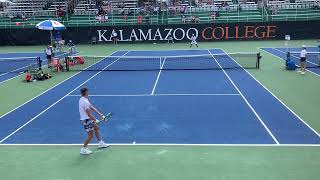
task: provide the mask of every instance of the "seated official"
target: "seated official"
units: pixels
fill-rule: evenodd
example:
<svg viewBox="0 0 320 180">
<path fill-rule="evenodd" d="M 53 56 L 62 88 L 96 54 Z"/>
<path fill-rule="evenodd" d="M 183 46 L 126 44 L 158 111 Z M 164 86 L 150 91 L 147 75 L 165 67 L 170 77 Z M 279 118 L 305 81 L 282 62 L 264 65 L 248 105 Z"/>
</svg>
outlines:
<svg viewBox="0 0 320 180">
<path fill-rule="evenodd" d="M 289 70 L 295 70 L 297 67 L 294 61 L 289 58 L 291 57 L 287 57 L 286 62 L 286 69 Z"/>
</svg>

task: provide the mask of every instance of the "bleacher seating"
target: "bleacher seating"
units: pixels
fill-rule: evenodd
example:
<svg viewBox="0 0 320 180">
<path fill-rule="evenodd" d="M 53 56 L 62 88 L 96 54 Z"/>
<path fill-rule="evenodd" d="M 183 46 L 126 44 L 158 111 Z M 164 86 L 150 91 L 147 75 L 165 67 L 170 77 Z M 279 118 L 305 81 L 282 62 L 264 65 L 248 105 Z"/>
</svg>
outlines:
<svg viewBox="0 0 320 180">
<path fill-rule="evenodd" d="M 292 21 L 299 20 L 309 20 L 320 19 L 320 1 L 318 0 L 299 0 L 299 2 L 295 3 L 288 3 L 281 1 L 269 3 L 267 6 L 268 12 L 270 15 L 270 19 L 268 20 L 280 21 L 282 20 L 287 21 L 294 20 Z"/>
<path fill-rule="evenodd" d="M 5 7 L 0 14 L 0 27 L 18 27 L 33 26 L 40 21 L 48 19 L 56 19 L 68 26 L 117 25 L 132 25 L 138 23 L 137 18 L 139 15 L 143 15 L 143 24 L 165 24 L 188 23 L 192 23 L 193 19 L 197 19 L 197 23 L 226 22 L 247 22 L 274 21 L 303 20 L 320 19 L 320 0 L 296 0 L 294 4 L 289 2 L 293 0 L 269 0 L 267 4 L 263 4 L 260 0 L 258 4 L 253 0 L 198 0 L 196 4 L 191 4 L 191 1 L 185 0 L 174 0 L 169 4 L 161 3 L 163 4 L 156 3 L 151 0 L 147 0 L 143 3 L 137 0 L 13 0 L 13 3 Z M 58 17 L 57 8 L 64 9 L 66 16 Z M 161 10 L 155 12 L 153 8 L 161 8 Z M 70 9 L 70 2 L 74 3 Z M 183 15 L 186 21 L 182 22 Z M 100 13 L 101 9 L 103 9 L 103 13 Z M 186 8 L 183 12 L 180 10 Z"/>
</svg>

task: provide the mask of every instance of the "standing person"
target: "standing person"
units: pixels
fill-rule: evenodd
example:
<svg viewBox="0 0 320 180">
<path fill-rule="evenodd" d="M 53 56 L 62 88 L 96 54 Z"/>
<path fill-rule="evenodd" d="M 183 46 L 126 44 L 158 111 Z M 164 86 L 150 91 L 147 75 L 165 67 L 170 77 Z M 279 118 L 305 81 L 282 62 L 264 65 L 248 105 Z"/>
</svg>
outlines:
<svg viewBox="0 0 320 180">
<path fill-rule="evenodd" d="M 88 98 L 89 94 L 89 92 L 87 88 L 82 88 L 80 91 L 81 97 L 79 100 L 79 107 L 80 119 L 81 123 L 84 127 L 84 128 L 87 133 L 87 138 L 84 142 L 83 146 L 80 151 L 81 156 L 82 155 L 88 155 L 92 153 L 87 147 L 91 140 L 92 140 L 94 133 L 99 142 L 98 147 L 99 148 L 107 148 L 108 146 L 109 145 L 105 144 L 100 135 L 100 133 L 99 128 L 97 124 L 97 120 L 91 112 L 92 111 L 100 115 L 103 119 L 105 116 L 100 112 L 90 103 Z"/>
<path fill-rule="evenodd" d="M 53 50 L 51 46 L 49 44 L 45 50 L 45 52 L 48 62 L 48 67 L 51 68 L 52 60 Z"/>
<path fill-rule="evenodd" d="M 69 48 L 69 54 L 71 55 L 76 52 L 76 47 L 74 43 L 73 44 L 72 40 L 68 40 L 70 41 L 67 43 L 67 45 Z"/>
<path fill-rule="evenodd" d="M 300 55 L 300 70 L 298 72 L 301 74 L 305 74 L 306 64 L 306 59 L 307 53 L 305 44 L 304 46 L 303 44 L 302 49 Z"/>
<path fill-rule="evenodd" d="M 38 70 L 42 70 L 42 61 L 40 57 L 37 57 Z"/>
<path fill-rule="evenodd" d="M 118 35 L 116 31 L 113 31 L 112 34 L 112 40 L 115 45 L 118 44 Z"/>
<path fill-rule="evenodd" d="M 192 33 L 191 41 L 190 48 L 194 45 L 196 45 L 197 48 L 199 48 L 199 47 L 196 40 L 197 39 L 195 35 L 193 34 Z"/>
<path fill-rule="evenodd" d="M 139 15 L 137 18 L 137 24 L 140 25 L 142 24 L 143 19 L 142 15 Z"/>
</svg>

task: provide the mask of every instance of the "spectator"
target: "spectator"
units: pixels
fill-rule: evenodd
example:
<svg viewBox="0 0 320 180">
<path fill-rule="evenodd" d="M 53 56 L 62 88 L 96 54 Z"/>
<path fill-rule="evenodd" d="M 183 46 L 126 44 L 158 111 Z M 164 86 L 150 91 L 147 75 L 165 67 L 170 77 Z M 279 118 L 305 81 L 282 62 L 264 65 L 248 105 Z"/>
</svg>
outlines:
<svg viewBox="0 0 320 180">
<path fill-rule="evenodd" d="M 218 11 L 217 10 L 216 15 L 217 18 L 220 17 L 220 12 Z"/>
<path fill-rule="evenodd" d="M 191 22 L 194 23 L 196 22 L 196 17 L 194 16 L 191 17 Z"/>
<path fill-rule="evenodd" d="M 99 7 L 98 10 L 98 15 L 104 15 L 105 13 L 102 7 Z"/>
<path fill-rule="evenodd" d="M 102 15 L 98 15 L 98 22 L 101 23 L 103 22 Z"/>
<path fill-rule="evenodd" d="M 227 12 L 230 12 L 230 7 L 228 3 L 229 2 L 225 2 L 225 8 Z"/>
<path fill-rule="evenodd" d="M 142 15 L 139 15 L 137 18 L 137 24 L 140 25 L 142 24 L 143 19 Z"/>
<path fill-rule="evenodd" d="M 195 16 L 195 23 L 200 23 L 200 19 L 199 16 Z"/>
<path fill-rule="evenodd" d="M 146 24 L 150 24 L 150 18 L 148 13 L 145 18 L 146 20 Z"/>
<path fill-rule="evenodd" d="M 153 14 L 156 15 L 157 15 L 159 11 L 159 7 L 158 6 L 154 6 Z"/>
<path fill-rule="evenodd" d="M 134 15 L 134 10 L 130 8 L 129 7 L 128 16 L 130 16 Z"/>
<path fill-rule="evenodd" d="M 184 14 L 182 17 L 182 23 L 186 23 L 186 16 Z"/>
<path fill-rule="evenodd" d="M 58 17 L 64 17 L 65 15 L 65 13 L 62 7 L 59 5 L 57 11 L 56 12 Z"/>
<path fill-rule="evenodd" d="M 19 19 L 21 19 L 22 13 L 23 12 L 17 12 L 16 14 L 16 18 Z"/>
<path fill-rule="evenodd" d="M 104 17 L 104 21 L 108 21 L 109 19 L 108 15 L 106 14 Z"/>
<path fill-rule="evenodd" d="M 22 13 L 21 16 L 22 21 L 26 21 L 27 19 L 25 13 Z"/>
<path fill-rule="evenodd" d="M 11 22 L 14 18 L 14 14 L 12 13 L 10 13 L 8 17 L 9 17 L 9 18 Z"/>
<path fill-rule="evenodd" d="M 0 11 L 3 11 L 4 9 L 4 7 L 1 3 L 0 5 Z"/>
<path fill-rule="evenodd" d="M 185 14 L 187 11 L 187 6 L 185 5 L 183 6 L 181 6 L 180 13 Z"/>
<path fill-rule="evenodd" d="M 214 11 L 211 15 L 211 20 L 213 20 L 213 22 L 216 18 L 216 12 Z"/>
</svg>

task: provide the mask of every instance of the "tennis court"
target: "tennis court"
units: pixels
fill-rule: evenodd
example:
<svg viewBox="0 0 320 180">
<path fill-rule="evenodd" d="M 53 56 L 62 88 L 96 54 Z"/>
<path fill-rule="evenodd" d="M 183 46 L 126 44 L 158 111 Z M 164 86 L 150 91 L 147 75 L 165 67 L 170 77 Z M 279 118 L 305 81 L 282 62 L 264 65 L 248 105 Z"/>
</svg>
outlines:
<svg viewBox="0 0 320 180">
<path fill-rule="evenodd" d="M 37 60 L 38 56 L 43 62 L 42 65 L 46 67 L 46 58 L 43 52 L 14 52 L 10 53 L 0 53 L 0 61 L 1 65 L 0 70 L 0 84 L 17 77 L 31 66 L 37 66 Z M 62 52 L 57 52 L 55 57 L 62 57 L 66 55 L 68 53 Z"/>
<path fill-rule="evenodd" d="M 287 52 L 291 52 L 291 58 L 295 61 L 298 66 L 299 64 L 301 47 L 291 47 L 287 48 L 283 47 L 276 47 L 274 48 L 260 48 L 263 50 L 283 60 L 284 61 L 286 60 Z M 307 61 L 306 65 L 308 69 L 307 71 L 315 75 L 320 76 L 320 72 L 319 63 L 320 57 L 319 48 L 310 46 L 311 47 L 307 47 L 308 53 Z"/>
<path fill-rule="evenodd" d="M 52 72 L 44 66 L 44 71 L 53 73 L 51 80 L 28 83 L 22 83 L 22 75 L 6 81 L 0 85 L 1 100 L 6 103 L 1 105 L 0 111 L 1 115 L 0 136 L 1 163 L 0 170 L 6 179 L 89 179 L 93 177 L 91 171 L 98 178 L 147 180 L 152 179 L 211 179 L 215 177 L 222 179 L 288 179 L 299 180 L 304 177 L 311 179 L 318 179 L 319 135 L 319 126 L 317 113 L 319 98 L 313 95 L 318 93 L 319 76 L 307 72 L 304 77 L 295 72 L 283 70 L 283 60 L 264 51 L 260 51 L 262 57 L 259 70 L 256 66 L 256 57 L 248 55 L 259 52 L 259 47 L 281 47 L 283 41 L 266 41 L 263 45 L 259 42 L 201 43 L 201 50 L 190 50 L 186 43 L 176 43 L 171 46 L 164 44 L 140 44 L 135 46 L 124 44 L 117 46 L 93 45 L 82 45 L 78 47 L 81 54 L 89 64 L 70 67 L 70 72 Z M 79 150 L 86 135 L 79 121 L 78 105 L 79 91 L 83 87 L 89 87 L 91 95 L 90 99 L 103 113 L 114 112 L 109 122 L 99 125 L 103 138 L 111 147 L 103 150 L 97 149 L 95 139 L 89 147 L 95 152 L 90 156 L 79 156 Z M 43 46 L 33 46 L 28 48 L 8 47 L 3 52 L 18 52 L 36 52 L 42 50 Z M 302 43 L 314 47 L 314 41 L 303 42 L 299 41 L 292 41 L 292 47 L 297 47 L 297 52 Z M 305 92 L 302 97 L 298 92 Z M 16 173 L 8 173 L 13 169 Z"/>
<path fill-rule="evenodd" d="M 157 57 L 195 55 L 208 55 L 207 60 L 215 67 L 221 67 L 216 70 L 167 70 L 137 71 L 81 71 L 72 76 L 10 112 L 2 116 L 0 121 L 7 126 L 0 126 L 0 144 L 81 144 L 85 134 L 78 135 L 82 130 L 78 120 L 78 110 L 76 105 L 79 98 L 79 88 L 84 87 L 89 87 L 91 95 L 90 100 L 104 112 L 113 112 L 115 116 L 105 125 L 101 126 L 104 139 L 111 144 L 243 144 L 254 145 L 263 144 L 267 145 L 278 144 L 299 144 L 304 145 L 320 143 L 319 134 L 260 83 L 244 68 L 223 68 L 229 66 L 241 66 L 230 56 L 221 58 L 221 54 L 226 53 L 221 49 L 202 50 L 117 51 L 110 55 L 120 58 L 103 59 L 89 67 L 111 67 L 120 63 L 119 59 L 129 57 Z M 180 66 L 175 61 L 168 59 L 162 62 L 162 67 L 171 66 Z M 138 66 L 148 66 L 149 61 L 145 61 Z"/>
</svg>

